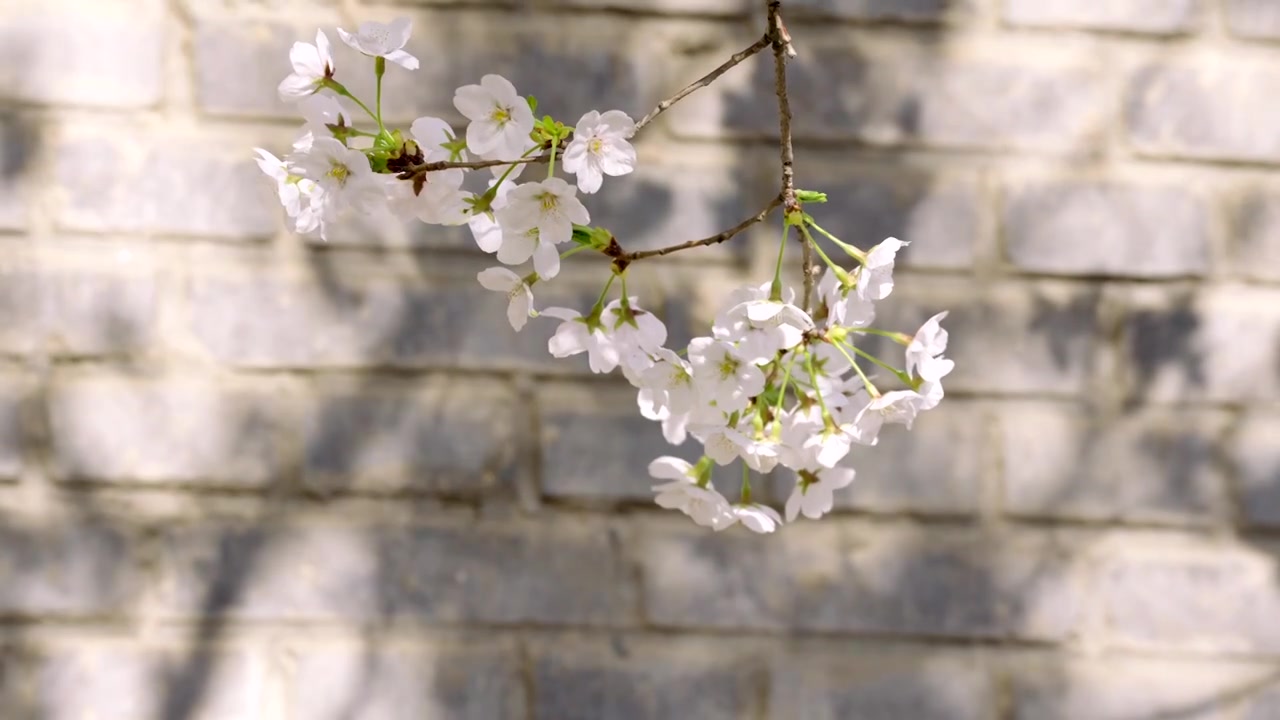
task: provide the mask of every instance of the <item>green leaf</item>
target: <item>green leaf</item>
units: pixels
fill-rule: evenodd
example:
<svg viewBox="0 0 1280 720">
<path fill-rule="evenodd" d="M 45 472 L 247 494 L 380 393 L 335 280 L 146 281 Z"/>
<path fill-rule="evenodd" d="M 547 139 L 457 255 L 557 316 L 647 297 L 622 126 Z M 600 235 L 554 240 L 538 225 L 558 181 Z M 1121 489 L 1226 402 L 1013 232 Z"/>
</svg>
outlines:
<svg viewBox="0 0 1280 720">
<path fill-rule="evenodd" d="M 527 98 L 527 102 L 531 111 L 532 112 L 536 112 L 537 106 L 537 100 L 535 96 L 529 95 Z"/>
</svg>

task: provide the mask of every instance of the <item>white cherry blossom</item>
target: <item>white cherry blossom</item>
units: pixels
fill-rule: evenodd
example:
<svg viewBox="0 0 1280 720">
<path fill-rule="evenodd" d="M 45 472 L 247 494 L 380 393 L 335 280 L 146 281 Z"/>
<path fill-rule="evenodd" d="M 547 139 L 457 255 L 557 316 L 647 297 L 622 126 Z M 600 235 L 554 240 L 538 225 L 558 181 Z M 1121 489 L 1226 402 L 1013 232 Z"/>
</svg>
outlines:
<svg viewBox="0 0 1280 720">
<path fill-rule="evenodd" d="M 459 87 L 455 93 L 454 104 L 458 111 L 470 121 L 466 133 L 467 148 L 482 157 L 506 160 L 516 160 L 530 145 L 530 137 L 534 124 L 534 117 L 526 99 L 518 95 L 513 85 L 501 75 L 490 74 L 482 77 L 480 84 Z"/>
<path fill-rule="evenodd" d="M 260 168 L 265 174 L 276 182 L 278 197 L 288 216 L 294 220 L 294 231 L 300 234 L 308 234 L 320 228 L 323 192 L 314 181 L 291 173 L 286 163 L 262 148 L 254 148 L 259 155 L 257 162 Z"/>
<path fill-rule="evenodd" d="M 348 148 L 334 138 L 316 138 L 308 151 L 291 154 L 289 161 L 300 175 L 315 182 L 320 190 L 322 234 L 326 223 L 335 222 L 343 218 L 352 210 L 369 213 L 386 201 L 385 186 L 371 170 L 367 158 L 358 150 Z"/>
<path fill-rule="evenodd" d="M 851 468 L 840 467 L 836 468 L 824 468 L 813 471 L 800 471 L 796 484 L 785 504 L 785 517 L 788 522 L 794 521 L 801 514 L 810 519 L 818 519 L 830 511 L 834 504 L 834 491 L 848 487 L 854 481 L 855 471 Z"/>
<path fill-rule="evenodd" d="M 731 511 L 738 522 L 753 532 L 763 534 L 773 533 L 782 523 L 782 518 L 773 508 L 757 503 L 750 504 L 736 504 L 731 507 Z"/>
<path fill-rule="evenodd" d="M 742 358 L 730 343 L 703 337 L 691 341 L 687 352 L 693 371 L 694 382 L 700 395 L 707 401 L 714 401 L 720 410 L 727 412 L 744 409 L 750 399 L 764 391 L 765 377 L 760 368 Z"/>
<path fill-rule="evenodd" d="M 886 393 L 879 397 L 871 400 L 853 415 L 852 432 L 855 441 L 865 445 L 875 445 L 878 441 L 878 434 L 884 424 L 901 424 L 910 429 L 916 417 L 928 400 L 924 395 L 912 390 L 900 390 Z"/>
<path fill-rule="evenodd" d="M 409 70 L 416 70 L 419 66 L 418 59 L 402 49 L 409 39 L 412 28 L 411 19 L 400 17 L 387 24 L 369 21 L 361 23 L 356 33 L 350 33 L 340 28 L 336 30 L 345 44 L 363 54 L 376 57 L 380 56 Z"/>
<path fill-rule="evenodd" d="M 575 175 L 578 187 L 583 193 L 591 194 L 599 190 L 604 175 L 621 176 L 633 172 L 636 161 L 636 150 L 627 140 L 635 133 L 635 122 L 622 111 L 613 110 L 603 113 L 593 110 L 582 116 L 575 127 L 573 138 L 564 150 L 563 165 L 564 171 Z"/>
<path fill-rule="evenodd" d="M 669 407 L 672 413 L 680 414 L 689 412 L 697 401 L 697 397 L 693 382 L 692 368 L 689 362 L 680 357 L 674 352 L 664 347 L 659 347 L 653 354 L 653 364 L 640 373 L 641 392 L 648 392 L 653 399 L 650 403 L 657 408 Z"/>
<path fill-rule="evenodd" d="M 293 72 L 282 81 L 277 88 L 280 99 L 286 102 L 300 100 L 313 94 L 320 90 L 325 80 L 333 75 L 334 67 L 329 40 L 322 31 L 317 31 L 315 45 L 297 41 L 292 47 L 289 54 Z"/>
<path fill-rule="evenodd" d="M 506 293 L 508 300 L 507 316 L 513 330 L 520 331 L 534 312 L 532 290 L 524 279 L 506 268 L 500 267 L 492 267 L 478 273 L 477 278 L 482 286 L 491 291 Z"/>
<path fill-rule="evenodd" d="M 945 311 L 932 316 L 916 333 L 906 349 L 906 372 L 929 382 L 937 382 L 954 369 L 954 361 L 941 357 L 947 346 L 948 334 L 939 323 L 949 314 Z"/>
<path fill-rule="evenodd" d="M 503 230 L 496 216 L 496 212 L 506 206 L 506 198 L 513 185 L 509 183 L 499 185 L 491 202 L 489 211 L 471 214 L 467 224 L 479 248 L 483 251 L 489 253 L 496 253 L 501 247 L 503 243 Z M 489 184 L 490 190 L 498 179 L 494 178 Z"/>
<path fill-rule="evenodd" d="M 400 180 L 393 175 L 382 176 L 389 178 L 388 183 L 395 187 L 392 203 L 394 208 L 415 216 L 424 223 L 440 225 L 460 225 L 468 222 L 466 198 L 470 194 L 460 188 L 465 173 L 459 169 L 449 169 L 426 173 L 419 192 L 415 195 L 411 181 Z"/>
<path fill-rule="evenodd" d="M 688 516 L 697 524 L 718 531 L 733 525 L 739 519 L 732 510 L 729 501 L 708 483 L 706 487 L 699 486 L 691 475 L 693 468 L 688 462 L 671 456 L 663 456 L 652 461 L 649 466 L 649 474 L 657 479 L 665 479 L 669 482 L 651 487 L 657 494 L 655 501 L 661 508 L 678 510 Z"/>
<path fill-rule="evenodd" d="M 723 466 L 728 465 L 737 460 L 745 457 L 744 452 L 751 442 L 744 434 L 735 428 L 716 425 L 691 427 L 690 432 L 703 443 L 705 454 L 717 464 Z"/>
<path fill-rule="evenodd" d="M 818 293 L 829 310 L 825 325 L 828 327 L 860 328 L 869 326 L 875 319 L 875 307 L 873 301 L 864 299 L 852 288 L 843 287 L 836 274 L 828 270 L 818 282 Z"/>
<path fill-rule="evenodd" d="M 508 265 L 518 265 L 527 261 L 532 257 L 535 269 L 543 279 L 552 279 L 558 275 L 560 268 L 560 256 L 556 245 L 542 240 L 538 227 L 519 229 L 518 223 L 510 218 L 510 208 L 506 207 L 496 213 L 497 223 L 501 230 L 501 237 L 496 253 L 498 261 Z"/>
<path fill-rule="evenodd" d="M 885 298 L 893 291 L 894 283 L 892 276 L 897 251 L 910 244 L 891 237 L 874 246 L 867 254 L 865 262 L 858 272 L 856 293 L 861 300 L 880 300 Z"/>
<path fill-rule="evenodd" d="M 313 137 L 331 137 L 333 132 L 326 126 L 339 124 L 340 120 L 344 120 L 345 111 L 338 98 L 328 95 L 312 95 L 301 100 L 298 104 L 299 110 L 306 122 L 304 127 L 306 132 L 311 133 Z M 295 143 L 295 149 L 300 142 L 308 146 L 312 140 L 304 140 L 301 136 Z"/>
<path fill-rule="evenodd" d="M 543 181 L 521 184 L 511 190 L 499 221 L 509 232 L 518 234 L 536 228 L 538 232 L 538 242 L 554 245 L 570 241 L 572 237 L 573 225 L 586 225 L 591 221 L 588 212 L 576 195 L 575 188 L 560 178 L 549 178 Z M 504 241 L 511 236 L 504 234 Z"/>
<path fill-rule="evenodd" d="M 582 317 L 577 311 L 560 307 L 548 307 L 539 314 L 563 320 L 555 333 L 548 343 L 548 348 L 553 357 L 562 358 L 587 352 L 590 370 L 596 373 L 609 373 L 618 366 L 620 357 L 612 339 L 605 331 L 602 325 L 588 326 L 587 319 Z"/>
<path fill-rule="evenodd" d="M 452 151 L 444 145 L 457 141 L 449 124 L 440 118 L 425 116 L 416 119 L 411 125 L 410 132 L 414 140 L 422 150 L 425 162 L 443 162 L 455 159 Z M 468 157 L 464 149 L 457 155 L 456 160 L 464 162 L 468 161 Z"/>
<path fill-rule="evenodd" d="M 747 362 L 760 363 L 772 360 L 778 352 L 795 347 L 802 341 L 804 332 L 815 327 L 812 319 L 801 309 L 793 304 L 766 299 L 747 300 L 731 308 L 716 320 L 717 337 L 737 344 L 738 354 Z"/>
<path fill-rule="evenodd" d="M 623 307 L 620 298 L 605 305 L 602 316 L 611 333 L 614 344 L 619 353 L 620 361 L 625 368 L 636 371 L 646 370 L 653 365 L 652 356 L 661 350 L 667 336 L 666 326 L 654 314 L 640 308 L 635 298 L 629 298 L 629 309 Z"/>
</svg>

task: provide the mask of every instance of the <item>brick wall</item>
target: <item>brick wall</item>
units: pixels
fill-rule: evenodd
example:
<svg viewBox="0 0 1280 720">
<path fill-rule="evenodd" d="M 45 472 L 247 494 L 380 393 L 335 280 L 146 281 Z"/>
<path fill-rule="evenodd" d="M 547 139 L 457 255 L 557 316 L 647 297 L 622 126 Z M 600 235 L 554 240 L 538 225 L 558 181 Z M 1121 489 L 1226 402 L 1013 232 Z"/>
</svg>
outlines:
<svg viewBox="0 0 1280 720">
<path fill-rule="evenodd" d="M 286 148 L 295 122 L 275 95 L 290 43 L 339 24 L 411 14 L 421 71 L 388 70 L 387 111 L 399 122 L 427 112 L 451 117 L 453 88 L 499 71 L 567 122 L 591 107 L 620 107 L 634 116 L 759 35 L 762 12 L 746 0 L 399 0 L 11 0 L 0 5 L 0 717 L 11 718 L 320 718 L 940 718 L 1280 718 L 1280 117 L 1280 4 L 1259 0 L 790 0 L 799 185 L 831 192 L 823 223 L 863 246 L 891 234 L 912 241 L 883 324 L 904 329 L 948 307 L 955 370 L 944 406 L 866 454 L 836 516 L 764 537 L 707 533 L 650 505 L 645 463 L 665 448 L 656 427 L 636 416 L 627 384 L 546 355 L 547 322 L 511 333 L 498 298 L 472 280 L 487 263 L 458 230 L 369 223 L 323 246 L 288 234 L 249 148 Z M 744 217 L 776 192 L 771 68 L 763 61 L 740 68 L 668 113 L 639 140 L 643 168 L 591 200 L 592 216 L 637 249 L 713 233 Z M 636 266 L 633 288 L 665 313 L 676 339 L 694 332 L 718 294 L 768 265 L 774 226 L 729 245 Z M 579 258 L 555 282 L 556 299 L 579 303 L 595 294 L 603 265 Z"/>
</svg>

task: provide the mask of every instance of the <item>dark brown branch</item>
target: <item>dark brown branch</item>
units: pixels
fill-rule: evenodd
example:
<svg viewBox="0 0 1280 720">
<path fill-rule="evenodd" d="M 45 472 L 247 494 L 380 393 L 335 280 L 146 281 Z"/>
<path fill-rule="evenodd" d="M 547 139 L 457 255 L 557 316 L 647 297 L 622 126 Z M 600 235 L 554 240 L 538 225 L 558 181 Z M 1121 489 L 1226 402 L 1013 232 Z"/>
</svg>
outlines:
<svg viewBox="0 0 1280 720">
<path fill-rule="evenodd" d="M 801 211 L 795 195 L 794 178 L 794 154 L 791 127 L 792 118 L 787 92 L 786 65 L 788 56 L 794 56 L 795 52 L 791 45 L 791 41 L 781 17 L 781 0 L 767 0 L 768 34 L 773 48 L 775 71 L 775 92 L 778 102 L 780 134 L 781 197 L 785 216 L 789 218 Z M 814 269 L 809 244 L 802 234 L 803 251 L 804 299 L 803 308 L 807 313 L 810 309 Z"/>
<path fill-rule="evenodd" d="M 629 264 L 634 261 L 652 257 L 662 256 L 683 250 L 722 243 L 737 235 L 751 226 L 762 221 L 776 208 L 783 202 L 780 195 L 775 197 L 759 212 L 729 229 L 715 235 L 705 238 L 657 249 L 632 252 L 623 252 L 620 247 L 607 249 L 606 254 L 615 258 L 615 263 L 621 263 L 623 269 Z"/>
<path fill-rule="evenodd" d="M 762 38 L 743 50 L 733 55 L 725 62 L 706 75 L 690 84 L 671 97 L 661 102 L 637 123 L 635 128 L 637 132 L 652 121 L 663 112 L 693 92 L 708 85 L 733 67 L 759 52 L 771 43 L 770 35 L 766 33 Z"/>
<path fill-rule="evenodd" d="M 407 178 L 417 174 L 457 168 L 466 169 L 479 169 L 507 165 L 545 163 L 549 161 L 550 155 L 544 154 L 535 157 L 512 160 L 445 161 L 426 162 L 408 167 L 401 173 Z"/>
</svg>

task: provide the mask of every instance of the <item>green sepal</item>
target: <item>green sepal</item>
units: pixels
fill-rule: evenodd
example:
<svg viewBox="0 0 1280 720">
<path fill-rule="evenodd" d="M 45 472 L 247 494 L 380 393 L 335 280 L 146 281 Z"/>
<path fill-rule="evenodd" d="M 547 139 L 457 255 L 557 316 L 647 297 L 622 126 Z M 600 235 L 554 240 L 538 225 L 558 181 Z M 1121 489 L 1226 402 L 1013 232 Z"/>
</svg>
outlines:
<svg viewBox="0 0 1280 720">
<path fill-rule="evenodd" d="M 576 244 L 598 250 L 603 250 L 608 247 L 613 235 L 607 228 L 578 225 L 573 225 L 572 239 Z"/>
</svg>

